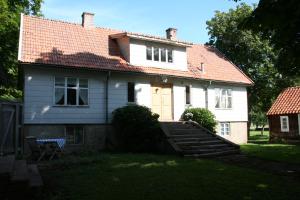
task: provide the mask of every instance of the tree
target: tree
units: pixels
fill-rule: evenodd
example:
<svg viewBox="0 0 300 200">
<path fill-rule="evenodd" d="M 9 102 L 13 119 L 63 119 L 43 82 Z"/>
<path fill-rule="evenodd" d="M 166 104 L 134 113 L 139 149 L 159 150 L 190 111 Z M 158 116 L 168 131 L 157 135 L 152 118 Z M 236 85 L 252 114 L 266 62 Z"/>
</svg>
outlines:
<svg viewBox="0 0 300 200">
<path fill-rule="evenodd" d="M 278 58 L 275 66 L 280 73 L 296 78 L 300 76 L 300 8 L 300 0 L 260 0 L 260 1 L 257 7 L 244 21 L 241 25 L 242 28 L 248 29 L 253 31 L 256 33 L 261 33 L 262 37 L 266 38 L 271 41 L 271 42 L 278 51 Z"/>
<path fill-rule="evenodd" d="M 278 52 L 267 38 L 263 38 L 262 33 L 255 33 L 250 30 L 244 30 L 239 27 L 241 23 L 252 14 L 255 7 L 242 3 L 235 8 L 237 9 L 231 9 L 227 12 L 221 12 L 217 11 L 212 19 L 207 22 L 210 39 L 209 44 L 214 46 L 217 48 L 239 67 L 253 80 L 255 85 L 249 88 L 249 103 L 250 111 L 253 110 L 255 105 L 255 111 L 264 113 L 269 109 L 273 101 L 282 89 L 294 83 L 288 77 L 283 75 L 273 66 L 277 62 Z"/>
<path fill-rule="evenodd" d="M 250 119 L 253 124 L 257 126 L 256 127 L 257 129 L 260 125 L 262 127 L 261 131 L 261 135 L 263 135 L 264 130 L 265 126 L 267 123 L 267 118 L 266 113 L 261 112 L 261 111 L 258 106 L 258 108 L 257 108 L 254 106 L 250 113 Z"/>
<path fill-rule="evenodd" d="M 20 97 L 21 92 L 16 90 L 17 86 L 18 68 L 17 58 L 18 46 L 19 33 L 20 15 L 22 13 L 30 15 L 41 15 L 40 7 L 41 9 L 42 0 L 0 0 L 0 63 L 0 96 Z"/>
</svg>

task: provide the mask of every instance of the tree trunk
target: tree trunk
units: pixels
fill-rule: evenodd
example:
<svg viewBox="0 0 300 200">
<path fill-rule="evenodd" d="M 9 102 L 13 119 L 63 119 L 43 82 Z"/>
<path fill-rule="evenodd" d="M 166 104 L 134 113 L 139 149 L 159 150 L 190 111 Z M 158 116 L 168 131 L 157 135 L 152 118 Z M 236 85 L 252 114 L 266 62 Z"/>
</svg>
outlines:
<svg viewBox="0 0 300 200">
<path fill-rule="evenodd" d="M 262 127 L 261 131 L 261 135 L 263 135 L 264 131 L 265 123 Z"/>
</svg>

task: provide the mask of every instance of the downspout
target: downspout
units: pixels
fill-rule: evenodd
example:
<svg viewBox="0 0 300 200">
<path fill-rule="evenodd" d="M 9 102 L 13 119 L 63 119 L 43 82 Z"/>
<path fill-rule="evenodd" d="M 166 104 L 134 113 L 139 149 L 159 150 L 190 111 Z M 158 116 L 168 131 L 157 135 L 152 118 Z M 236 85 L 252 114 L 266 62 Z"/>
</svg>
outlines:
<svg viewBox="0 0 300 200">
<path fill-rule="evenodd" d="M 105 85 L 105 120 L 106 126 L 109 122 L 109 118 L 108 115 L 109 117 L 108 105 L 109 101 L 108 103 L 109 99 L 108 97 L 109 85 L 109 80 L 111 75 L 111 71 L 108 71 L 107 73 Z"/>
</svg>

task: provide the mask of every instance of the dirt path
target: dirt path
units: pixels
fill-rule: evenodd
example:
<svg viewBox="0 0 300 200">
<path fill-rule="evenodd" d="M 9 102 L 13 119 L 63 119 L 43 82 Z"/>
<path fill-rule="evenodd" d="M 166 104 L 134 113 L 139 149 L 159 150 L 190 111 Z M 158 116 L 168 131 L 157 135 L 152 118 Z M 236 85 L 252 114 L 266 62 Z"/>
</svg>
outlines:
<svg viewBox="0 0 300 200">
<path fill-rule="evenodd" d="M 255 157 L 248 156 L 244 154 L 239 154 L 237 155 L 232 155 L 224 156 L 216 158 L 216 160 L 223 162 L 227 164 L 231 164 L 236 165 L 242 167 L 249 168 L 266 172 L 279 175 L 287 176 L 291 176 L 297 179 L 298 180 L 300 180 L 300 165 L 298 164 L 292 164 L 283 162 L 273 161 L 263 159 Z"/>
</svg>

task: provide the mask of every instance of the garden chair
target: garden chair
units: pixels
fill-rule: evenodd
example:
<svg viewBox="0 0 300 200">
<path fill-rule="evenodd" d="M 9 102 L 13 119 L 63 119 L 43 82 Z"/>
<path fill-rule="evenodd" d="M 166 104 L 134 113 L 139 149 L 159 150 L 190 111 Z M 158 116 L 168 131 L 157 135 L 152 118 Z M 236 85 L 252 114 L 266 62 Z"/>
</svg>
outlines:
<svg viewBox="0 0 300 200">
<path fill-rule="evenodd" d="M 31 151 L 31 157 L 38 162 L 44 158 L 47 152 L 45 146 L 43 145 L 39 145 L 37 142 L 35 137 L 27 137 L 26 140 Z"/>
</svg>

